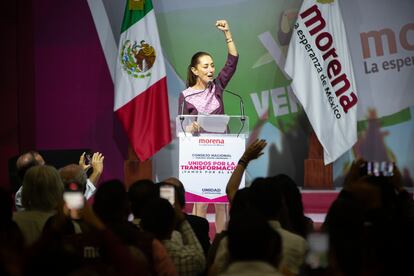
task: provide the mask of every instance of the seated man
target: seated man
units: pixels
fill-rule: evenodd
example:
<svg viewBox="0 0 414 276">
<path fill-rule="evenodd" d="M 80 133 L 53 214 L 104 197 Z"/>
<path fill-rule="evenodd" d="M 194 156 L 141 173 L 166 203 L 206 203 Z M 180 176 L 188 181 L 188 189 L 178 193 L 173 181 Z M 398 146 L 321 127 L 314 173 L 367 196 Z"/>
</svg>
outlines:
<svg viewBox="0 0 414 276">
<path fill-rule="evenodd" d="M 19 211 L 23 210 L 21 195 L 22 194 L 23 180 L 25 173 L 32 167 L 39 165 L 45 165 L 45 162 L 43 158 L 38 152 L 34 151 L 30 151 L 25 153 L 20 156 L 19 157 L 16 162 L 17 176 L 17 180 L 20 186 L 18 190 L 15 195 L 15 201 L 16 209 Z"/>
<path fill-rule="evenodd" d="M 202 248 L 183 212 L 177 208 L 175 210 L 169 201 L 163 198 L 159 198 L 154 200 L 146 206 L 142 216 L 141 225 L 144 230 L 154 234 L 155 237 L 160 240 L 167 250 L 176 267 L 178 274 L 182 276 L 189 275 L 198 275 L 204 272 L 205 268 L 205 259 Z M 178 225 L 177 229 L 181 235 L 181 239 L 171 238 L 176 224 Z"/>
<path fill-rule="evenodd" d="M 209 226 L 207 219 L 197 216 L 189 214 L 185 214 L 186 218 L 196 235 L 203 249 L 206 258 L 210 247 Z M 175 202 L 178 208 L 184 210 L 186 204 L 185 197 L 185 189 L 183 183 L 178 179 L 174 177 L 171 177 L 160 183 L 161 186 L 166 185 L 173 185 L 175 192 Z"/>
</svg>

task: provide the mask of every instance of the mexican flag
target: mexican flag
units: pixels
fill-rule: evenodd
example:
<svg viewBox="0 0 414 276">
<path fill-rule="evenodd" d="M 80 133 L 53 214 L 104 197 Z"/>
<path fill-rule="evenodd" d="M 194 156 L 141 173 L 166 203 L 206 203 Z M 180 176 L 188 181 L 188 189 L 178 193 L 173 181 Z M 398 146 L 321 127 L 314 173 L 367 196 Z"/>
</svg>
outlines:
<svg viewBox="0 0 414 276">
<path fill-rule="evenodd" d="M 132 147 L 141 161 L 147 160 L 163 147 L 171 142 L 171 135 L 168 98 L 166 79 L 166 73 L 153 6 L 151 0 L 145 0 L 142 9 L 137 9 L 130 10 L 128 0 L 125 10 L 119 43 L 119 56 L 117 60 L 115 78 L 115 97 L 114 110 L 127 134 Z"/>
</svg>

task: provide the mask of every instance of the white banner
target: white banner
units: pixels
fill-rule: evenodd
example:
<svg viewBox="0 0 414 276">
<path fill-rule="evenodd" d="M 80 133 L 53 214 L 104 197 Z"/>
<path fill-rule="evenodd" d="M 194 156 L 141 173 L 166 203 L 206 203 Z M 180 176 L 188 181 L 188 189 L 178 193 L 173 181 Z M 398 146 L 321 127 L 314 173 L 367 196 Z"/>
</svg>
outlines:
<svg viewBox="0 0 414 276">
<path fill-rule="evenodd" d="M 358 119 L 363 120 L 367 118 L 369 109 L 375 109 L 378 117 L 390 115 L 400 111 L 405 108 L 413 106 L 414 102 L 413 90 L 414 82 L 414 0 L 406 0 L 391 1 L 387 0 L 347 0 L 340 3 L 342 9 L 345 26 L 348 34 L 350 50 L 353 61 L 353 66 L 358 88 L 359 103 L 358 108 Z"/>
<path fill-rule="evenodd" d="M 245 149 L 245 138 L 214 136 L 202 136 L 200 137 L 180 137 L 179 164 L 179 179 L 184 184 L 186 192 L 186 198 L 188 202 L 227 202 L 226 192 L 225 191 L 227 183 Z M 244 175 L 241 183 L 241 187 L 244 187 Z"/>
<path fill-rule="evenodd" d="M 303 107 L 316 134 L 324 149 L 324 163 L 328 164 L 334 161 L 353 146 L 357 139 L 356 118 L 358 101 L 350 55 L 348 51 L 346 35 L 339 7 L 338 0 L 328 4 L 322 4 L 314 0 L 305 0 L 299 12 L 297 21 L 294 27 L 286 61 L 285 70 L 292 79 L 291 87 Z"/>
</svg>

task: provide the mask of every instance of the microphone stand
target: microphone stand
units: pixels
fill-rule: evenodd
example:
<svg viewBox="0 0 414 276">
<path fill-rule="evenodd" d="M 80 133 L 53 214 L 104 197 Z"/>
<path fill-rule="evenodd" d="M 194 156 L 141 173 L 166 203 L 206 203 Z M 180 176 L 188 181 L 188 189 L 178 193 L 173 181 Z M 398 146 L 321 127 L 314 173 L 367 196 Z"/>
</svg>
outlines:
<svg viewBox="0 0 414 276">
<path fill-rule="evenodd" d="M 244 103 L 242 97 L 236 93 L 229 90 L 225 89 L 217 82 L 218 87 L 222 89 L 222 90 L 239 98 L 240 104 L 240 111 L 241 115 L 240 120 L 241 122 L 241 126 L 237 135 L 238 138 L 245 125 L 246 118 L 245 114 Z"/>
</svg>

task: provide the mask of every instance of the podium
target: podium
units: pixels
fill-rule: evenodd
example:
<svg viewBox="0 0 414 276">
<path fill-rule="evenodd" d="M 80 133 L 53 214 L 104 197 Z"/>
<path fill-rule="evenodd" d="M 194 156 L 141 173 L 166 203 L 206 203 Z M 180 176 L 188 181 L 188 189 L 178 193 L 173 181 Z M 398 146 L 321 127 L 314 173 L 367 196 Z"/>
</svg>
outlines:
<svg viewBox="0 0 414 276">
<path fill-rule="evenodd" d="M 176 134 L 179 139 L 179 178 L 186 190 L 186 201 L 192 203 L 198 202 L 215 203 L 228 203 L 225 190 L 228 181 L 246 147 L 246 140 L 249 135 L 249 124 L 248 117 L 244 116 L 224 115 L 178 115 L 176 118 Z M 244 185 L 244 175 L 242 181 L 242 188 Z"/>
</svg>

